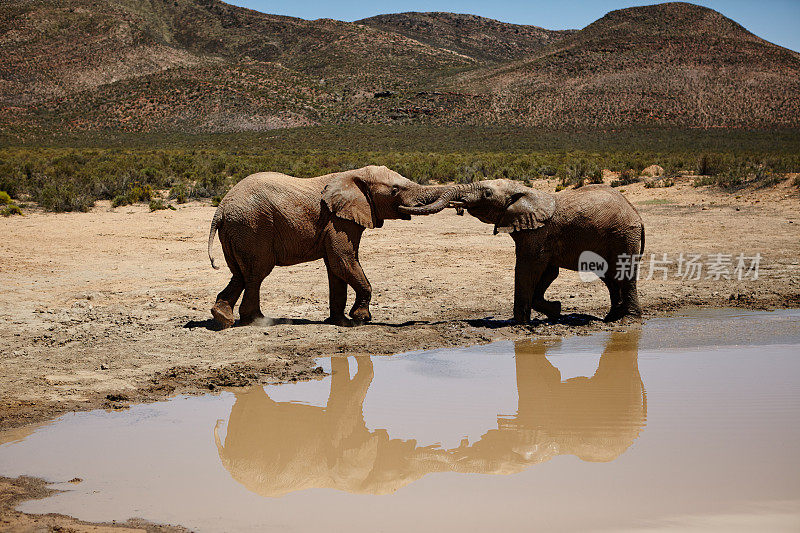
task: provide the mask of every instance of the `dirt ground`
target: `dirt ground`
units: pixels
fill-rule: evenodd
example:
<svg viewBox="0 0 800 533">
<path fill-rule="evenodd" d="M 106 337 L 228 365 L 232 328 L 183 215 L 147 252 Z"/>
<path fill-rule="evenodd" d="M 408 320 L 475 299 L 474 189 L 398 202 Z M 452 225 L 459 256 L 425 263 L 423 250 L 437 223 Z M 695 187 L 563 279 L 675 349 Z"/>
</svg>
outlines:
<svg viewBox="0 0 800 533">
<path fill-rule="evenodd" d="M 492 227 L 451 210 L 409 221 L 388 221 L 382 229 L 365 231 L 360 259 L 373 287 L 373 324 L 348 329 L 320 323 L 327 315 L 327 281 L 322 261 L 275 269 L 262 286 L 262 307 L 277 323 L 216 331 L 208 313 L 216 294 L 228 282 L 228 269 L 212 270 L 205 252 L 213 206 L 191 202 L 171 210 L 150 213 L 145 205 L 113 209 L 102 203 L 88 213 L 40 213 L 0 219 L 0 281 L 0 428 L 19 427 L 68 411 L 95 408 L 122 408 L 133 402 L 153 400 L 177 393 L 209 392 L 223 387 L 311 378 L 320 375 L 313 358 L 338 353 L 388 354 L 446 346 L 459 346 L 539 334 L 578 334 L 611 327 L 584 315 L 602 317 L 607 310 L 607 294 L 601 282 L 583 283 L 575 272 L 563 271 L 547 294 L 550 299 L 561 299 L 566 316 L 554 324 L 538 317 L 528 326 L 511 325 L 514 249 L 509 235 L 492 236 Z M 641 183 L 621 188 L 642 214 L 646 227 L 646 254 L 704 253 L 762 254 L 758 280 L 681 280 L 672 268 L 669 279 L 640 280 L 640 296 L 647 318 L 689 305 L 761 308 L 800 306 L 800 197 L 788 181 L 778 187 L 732 194 L 692 187 L 686 177 L 673 187 L 646 189 Z M 556 182 L 541 181 L 536 185 L 553 191 Z M 220 243 L 215 242 L 215 256 L 221 259 Z"/>
<path fill-rule="evenodd" d="M 409 221 L 388 221 L 381 230 L 367 230 L 361 243 L 361 261 L 373 287 L 373 323 L 352 329 L 322 324 L 327 312 L 327 281 L 322 261 L 275 269 L 262 288 L 262 306 L 275 323 L 217 331 L 208 313 L 217 292 L 227 283 L 228 270 L 212 270 L 206 255 L 206 239 L 214 208 L 205 203 L 189 203 L 170 211 L 149 212 L 143 205 L 116 209 L 102 203 L 89 213 L 53 214 L 31 211 L 23 217 L 0 219 L 0 283 L 0 444 L 26 436 L 40 422 L 67 411 L 97 408 L 122 409 L 134 402 L 158 400 L 174 394 L 216 391 L 226 387 L 316 378 L 323 374 L 314 357 L 335 354 L 386 354 L 448 346 L 460 346 L 535 335 L 569 335 L 627 326 L 596 321 L 607 312 L 607 293 L 601 282 L 584 283 L 576 273 L 563 271 L 548 293 L 548 298 L 562 300 L 565 317 L 553 323 L 537 316 L 528 326 L 511 325 L 514 249 L 509 235 L 492 236 L 492 227 L 451 210 Z M 671 188 L 645 189 L 641 183 L 621 188 L 646 221 L 646 248 L 639 293 L 647 319 L 687 306 L 767 308 L 800 306 L 800 194 L 788 181 L 776 188 L 728 193 L 693 187 L 686 177 Z M 0 529 L 17 531 L 61 530 L 78 531 L 180 531 L 184 529 L 141 522 L 90 524 L 60 515 L 28 515 L 13 510 L 20 500 L 45 497 L 50 491 L 41 480 L 0 478 Z M 758 280 L 715 279 L 683 280 L 671 264 L 668 279 L 647 279 L 650 253 L 674 259 L 681 253 L 762 255 Z M 552 191 L 556 182 L 542 181 L 537 186 Z M 214 255 L 222 255 L 217 241 Z"/>
</svg>

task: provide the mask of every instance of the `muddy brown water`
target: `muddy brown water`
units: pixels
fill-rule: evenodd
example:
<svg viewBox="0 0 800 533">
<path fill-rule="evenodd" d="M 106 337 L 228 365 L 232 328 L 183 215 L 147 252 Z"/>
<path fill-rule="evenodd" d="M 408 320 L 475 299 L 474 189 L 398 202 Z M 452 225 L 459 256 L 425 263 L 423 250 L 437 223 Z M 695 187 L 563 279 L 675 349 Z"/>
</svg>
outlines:
<svg viewBox="0 0 800 533">
<path fill-rule="evenodd" d="M 641 329 L 567 338 L 495 343 L 479 347 L 410 353 L 389 357 L 344 357 L 320 360 L 332 375 L 317 381 L 246 389 L 135 406 L 123 412 L 98 411 L 65 415 L 48 424 L 0 434 L 0 475 L 31 475 L 51 481 L 60 492 L 43 499 L 23 502 L 17 509 L 31 513 L 61 513 L 92 521 L 122 520 L 134 517 L 206 531 L 308 531 L 507 530 L 588 531 L 595 530 L 800 531 L 800 311 L 755 312 L 697 310 L 647 322 Z"/>
</svg>

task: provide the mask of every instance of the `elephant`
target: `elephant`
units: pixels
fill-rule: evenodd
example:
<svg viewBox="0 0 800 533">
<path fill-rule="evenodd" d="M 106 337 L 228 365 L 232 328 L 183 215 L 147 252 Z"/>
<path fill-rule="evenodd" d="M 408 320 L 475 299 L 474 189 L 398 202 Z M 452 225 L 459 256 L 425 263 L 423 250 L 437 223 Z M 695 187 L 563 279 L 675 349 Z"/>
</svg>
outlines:
<svg viewBox="0 0 800 533">
<path fill-rule="evenodd" d="M 264 279 L 275 266 L 287 266 L 324 258 L 329 282 L 329 316 L 325 322 L 341 326 L 358 325 L 371 320 L 369 308 L 371 287 L 358 260 L 359 245 L 364 228 L 380 228 L 386 219 L 410 219 L 410 215 L 399 212 L 398 207 L 413 207 L 426 204 L 446 206 L 452 192 L 448 187 L 422 186 L 383 166 L 368 166 L 361 168 L 304 179 L 273 172 L 256 173 L 241 180 L 223 198 L 214 215 L 208 239 L 208 254 L 213 268 L 218 268 L 211 252 L 217 230 L 225 259 L 232 275 L 229 283 L 218 295 L 211 312 L 217 323 L 224 329 L 235 324 L 233 309 L 240 295 L 244 292 L 240 308 L 240 324 L 245 325 L 263 316 L 260 307 L 260 288 Z M 354 289 L 356 297 L 348 320 L 344 315 L 348 285 Z"/>
<path fill-rule="evenodd" d="M 494 224 L 494 233 L 508 232 L 514 240 L 516 254 L 514 300 L 514 321 L 523 324 L 529 322 L 532 309 L 556 319 L 561 314 L 561 302 L 544 300 L 545 292 L 558 275 L 559 269 L 584 270 L 587 251 L 605 263 L 605 269 L 593 269 L 606 285 L 612 305 L 604 320 L 611 322 L 628 316 L 639 317 L 642 313 L 637 293 L 638 263 L 644 248 L 645 238 L 644 224 L 635 207 L 618 191 L 605 185 L 589 185 L 552 194 L 530 188 L 515 180 L 497 179 L 452 186 L 456 193 L 449 205 L 458 209 L 460 214 L 464 209 L 484 223 Z M 400 207 L 401 213 L 423 215 L 443 210 L 441 203 L 434 202 L 428 206 Z"/>
<path fill-rule="evenodd" d="M 562 381 L 561 374 L 546 358 L 553 341 L 516 341 L 514 350 L 518 399 L 516 415 L 497 415 L 497 427 L 486 431 L 479 440 L 448 449 L 435 445 L 419 445 L 416 439 L 392 438 L 392 429 L 369 429 L 362 409 L 375 373 L 370 356 L 356 356 L 357 370 L 351 379 L 349 357 L 331 357 L 330 394 L 324 407 L 295 401 L 275 402 L 261 386 L 234 392 L 236 399 L 229 415 L 224 442 L 220 435 L 222 419 L 212 428 L 221 464 L 237 482 L 261 496 L 276 497 L 311 488 L 329 488 L 357 494 L 390 494 L 429 474 L 445 472 L 468 474 L 513 474 L 561 455 L 572 455 L 589 462 L 610 462 L 626 451 L 639 436 L 646 422 L 647 409 L 646 394 L 638 368 L 639 330 L 611 333 L 593 377 L 575 377 Z"/>
</svg>

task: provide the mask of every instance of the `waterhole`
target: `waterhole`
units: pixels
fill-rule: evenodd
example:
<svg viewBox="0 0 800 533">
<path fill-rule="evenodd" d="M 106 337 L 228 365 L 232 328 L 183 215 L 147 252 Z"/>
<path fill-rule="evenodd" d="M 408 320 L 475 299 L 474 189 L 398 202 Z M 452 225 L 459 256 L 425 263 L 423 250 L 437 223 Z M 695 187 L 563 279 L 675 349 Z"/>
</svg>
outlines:
<svg viewBox="0 0 800 533">
<path fill-rule="evenodd" d="M 62 491 L 44 499 L 24 501 L 18 509 L 30 513 L 60 513 L 91 521 L 123 520 L 134 517 L 206 531 L 436 531 L 747 530 L 797 531 L 800 524 L 800 311 L 754 312 L 721 310 L 686 312 L 674 317 L 650 320 L 642 328 L 584 336 L 503 342 L 477 347 L 416 352 L 389 357 L 336 357 L 319 360 L 332 375 L 316 381 L 253 388 L 135 406 L 123 412 L 98 411 L 65 415 L 45 425 L 0 434 L 0 475 L 42 477 Z"/>
</svg>

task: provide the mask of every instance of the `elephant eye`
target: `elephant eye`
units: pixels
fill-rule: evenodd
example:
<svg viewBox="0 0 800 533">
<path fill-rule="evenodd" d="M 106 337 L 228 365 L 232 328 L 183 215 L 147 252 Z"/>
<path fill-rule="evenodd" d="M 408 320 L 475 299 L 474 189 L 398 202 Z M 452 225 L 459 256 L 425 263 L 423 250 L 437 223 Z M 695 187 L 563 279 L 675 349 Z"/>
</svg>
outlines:
<svg viewBox="0 0 800 533">
<path fill-rule="evenodd" d="M 486 189 L 484 192 L 484 197 L 489 198 L 487 197 L 491 197 L 493 193 L 492 192 L 490 189 Z"/>
<path fill-rule="evenodd" d="M 393 185 L 391 190 L 391 194 L 394 195 L 395 195 L 399 192 L 399 188 L 400 189 L 398 185 Z"/>
</svg>

